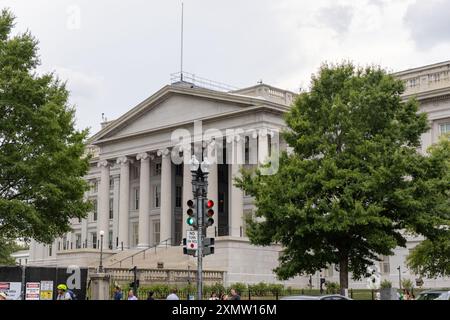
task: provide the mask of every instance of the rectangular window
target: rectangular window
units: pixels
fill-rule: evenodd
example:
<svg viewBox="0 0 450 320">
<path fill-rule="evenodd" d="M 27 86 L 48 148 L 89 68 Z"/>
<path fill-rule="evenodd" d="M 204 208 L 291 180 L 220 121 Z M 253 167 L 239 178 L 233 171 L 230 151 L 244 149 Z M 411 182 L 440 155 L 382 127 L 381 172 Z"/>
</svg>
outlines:
<svg viewBox="0 0 450 320">
<path fill-rule="evenodd" d="M 160 175 L 161 173 L 161 163 L 156 163 L 155 166 L 155 175 Z"/>
<path fill-rule="evenodd" d="M 159 208 L 160 206 L 160 187 L 159 185 L 155 185 L 154 190 L 154 200 L 155 208 Z"/>
<path fill-rule="evenodd" d="M 439 134 L 442 135 L 450 132 L 450 122 L 446 123 L 440 124 L 439 129 L 440 127 Z"/>
<path fill-rule="evenodd" d="M 153 223 L 153 237 L 154 244 L 158 244 L 160 241 L 160 222 L 158 221 Z"/>
<path fill-rule="evenodd" d="M 245 136 L 245 143 L 244 160 L 244 164 L 249 164 L 250 162 L 250 157 L 249 148 L 250 138 L 249 136 Z"/>
<path fill-rule="evenodd" d="M 49 256 L 52 256 L 52 245 L 49 245 Z"/>
<path fill-rule="evenodd" d="M 76 234 L 75 237 L 75 245 L 76 249 L 80 249 L 81 247 L 81 234 Z"/>
<path fill-rule="evenodd" d="M 176 186 L 176 200 L 175 198 L 176 206 L 177 208 L 181 208 L 182 206 L 182 187 L 180 186 Z"/>
<path fill-rule="evenodd" d="M 93 210 L 92 221 L 97 221 L 98 207 L 98 205 L 97 200 L 93 200 Z"/>
<path fill-rule="evenodd" d="M 139 208 L 139 188 L 134 188 L 133 191 L 133 208 L 134 210 L 138 210 Z"/>
<path fill-rule="evenodd" d="M 109 189 L 112 190 L 113 190 L 114 186 L 114 179 L 110 178 L 109 185 Z"/>
<path fill-rule="evenodd" d="M 268 157 L 270 157 L 272 153 L 272 138 L 270 134 L 268 136 Z"/>
<path fill-rule="evenodd" d="M 110 220 L 113 219 L 113 205 L 114 203 L 113 198 L 110 198 L 109 205 L 109 218 Z"/>
<path fill-rule="evenodd" d="M 380 256 L 380 267 L 381 273 L 386 274 L 390 274 L 390 267 L 389 256 Z"/>
<path fill-rule="evenodd" d="M 111 251 L 113 248 L 113 234 L 112 230 L 110 230 L 108 235 L 109 241 L 109 243 L 108 246 Z"/>
<path fill-rule="evenodd" d="M 96 232 L 92 232 L 91 235 L 92 244 L 92 248 L 95 249 L 97 248 L 97 234 Z"/>
<path fill-rule="evenodd" d="M 98 191 L 98 181 L 96 180 L 92 180 L 91 183 L 91 189 L 93 193 L 97 193 Z"/>
<path fill-rule="evenodd" d="M 136 165 L 134 165 L 131 167 L 132 175 L 131 173 L 132 179 L 139 179 L 140 173 L 140 167 Z"/>
<path fill-rule="evenodd" d="M 135 248 L 138 244 L 139 239 L 138 228 L 138 223 L 132 223 L 132 243 Z"/>
</svg>

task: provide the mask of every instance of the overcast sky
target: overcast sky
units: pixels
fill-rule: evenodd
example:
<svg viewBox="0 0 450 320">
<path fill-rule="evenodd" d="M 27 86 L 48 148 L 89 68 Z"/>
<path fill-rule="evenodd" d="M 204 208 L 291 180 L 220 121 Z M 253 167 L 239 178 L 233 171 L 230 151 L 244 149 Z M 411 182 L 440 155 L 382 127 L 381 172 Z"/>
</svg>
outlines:
<svg viewBox="0 0 450 320">
<path fill-rule="evenodd" d="M 356 1 L 336 0 L 184 0 L 184 69 L 199 76 L 229 84 L 240 88 L 253 85 L 259 81 L 297 92 L 300 87 L 307 88 L 311 76 L 324 61 L 335 62 L 350 59 L 359 64 L 378 64 L 391 71 L 397 71 L 450 59 L 450 0 L 360 0 Z M 29 29 L 40 41 L 41 71 L 54 71 L 63 79 L 67 80 L 72 102 L 77 108 L 77 127 L 82 128 L 89 127 L 92 135 L 100 128 L 101 114 L 105 113 L 108 120 L 116 118 L 170 82 L 170 74 L 180 70 L 180 28 L 181 0 L 32 0 L 0 0 L 0 7 L 9 7 L 17 17 L 15 33 Z"/>
</svg>

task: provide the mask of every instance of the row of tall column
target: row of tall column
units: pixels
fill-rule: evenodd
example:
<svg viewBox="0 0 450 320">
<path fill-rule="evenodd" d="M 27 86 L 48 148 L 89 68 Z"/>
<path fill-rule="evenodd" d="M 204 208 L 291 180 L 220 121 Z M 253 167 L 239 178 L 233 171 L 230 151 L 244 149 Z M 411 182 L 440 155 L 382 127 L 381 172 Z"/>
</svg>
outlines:
<svg viewBox="0 0 450 320">
<path fill-rule="evenodd" d="M 155 156 L 148 152 L 143 152 L 133 156 L 123 156 L 116 159 L 98 161 L 98 166 L 100 170 L 100 178 L 97 197 L 98 208 L 97 227 L 97 241 L 101 240 L 100 231 L 104 231 L 103 236 L 103 248 L 107 248 L 111 240 L 118 239 L 118 248 L 130 249 L 130 167 L 135 161 L 139 161 L 140 171 L 138 234 L 138 248 L 147 248 L 150 244 L 150 211 L 153 206 L 152 201 L 150 168 Z M 234 179 L 240 175 L 240 163 L 243 163 L 244 151 L 243 144 L 245 140 L 238 137 L 233 142 L 232 156 L 235 161 L 230 165 L 229 188 L 229 235 L 236 237 L 242 236 L 244 202 L 242 190 L 234 186 Z M 168 244 L 172 243 L 174 211 L 172 195 L 172 184 L 174 180 L 172 174 L 172 164 L 169 149 L 156 152 L 161 158 L 160 222 L 160 241 L 167 240 Z M 208 236 L 213 237 L 218 224 L 219 217 L 218 208 L 219 204 L 218 191 L 218 165 L 213 163 L 210 167 L 208 182 L 208 198 L 214 201 L 215 207 L 214 225 L 208 229 Z M 182 220 L 182 238 L 186 236 L 187 226 L 186 222 L 187 216 L 187 200 L 193 198 L 192 189 L 192 176 L 189 165 L 183 165 Z M 114 212 L 118 212 L 114 217 L 113 230 L 112 235 L 113 239 L 109 239 L 110 235 L 109 231 L 110 227 L 109 215 L 110 205 L 110 179 L 114 179 Z M 259 136 L 258 151 L 258 159 L 261 164 L 268 156 L 268 146 L 267 135 Z M 40 244 L 32 242 L 30 259 L 37 258 L 42 255 Z M 88 219 L 83 219 L 81 223 L 81 241 L 88 239 Z M 110 169 L 113 164 L 120 166 L 120 176 L 110 177 Z M 55 241 L 52 247 L 52 257 L 56 256 L 58 241 Z M 112 247 L 116 247 L 115 242 Z"/>
</svg>

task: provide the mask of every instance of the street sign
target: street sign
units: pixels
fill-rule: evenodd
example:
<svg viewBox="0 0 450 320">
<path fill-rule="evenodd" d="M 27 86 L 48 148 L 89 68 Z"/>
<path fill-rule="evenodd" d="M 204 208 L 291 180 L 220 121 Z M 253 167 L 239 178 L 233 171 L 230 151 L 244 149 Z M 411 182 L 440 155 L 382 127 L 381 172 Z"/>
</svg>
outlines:
<svg viewBox="0 0 450 320">
<path fill-rule="evenodd" d="M 186 248 L 189 250 L 197 250 L 198 246 L 198 232 L 196 231 L 187 231 L 186 244 Z"/>
</svg>

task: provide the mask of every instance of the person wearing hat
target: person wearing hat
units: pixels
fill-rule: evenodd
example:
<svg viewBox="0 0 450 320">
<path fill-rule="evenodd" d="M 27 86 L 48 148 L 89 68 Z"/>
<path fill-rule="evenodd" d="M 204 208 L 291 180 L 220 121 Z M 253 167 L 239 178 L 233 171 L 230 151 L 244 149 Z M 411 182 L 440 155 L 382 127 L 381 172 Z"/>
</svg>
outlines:
<svg viewBox="0 0 450 320">
<path fill-rule="evenodd" d="M 7 300 L 7 294 L 4 292 L 0 292 L 0 300 Z"/>
<path fill-rule="evenodd" d="M 72 298 L 70 294 L 67 289 L 68 289 L 66 285 L 65 284 L 61 284 L 57 286 L 57 288 L 58 294 L 56 300 L 72 300 Z"/>
</svg>

